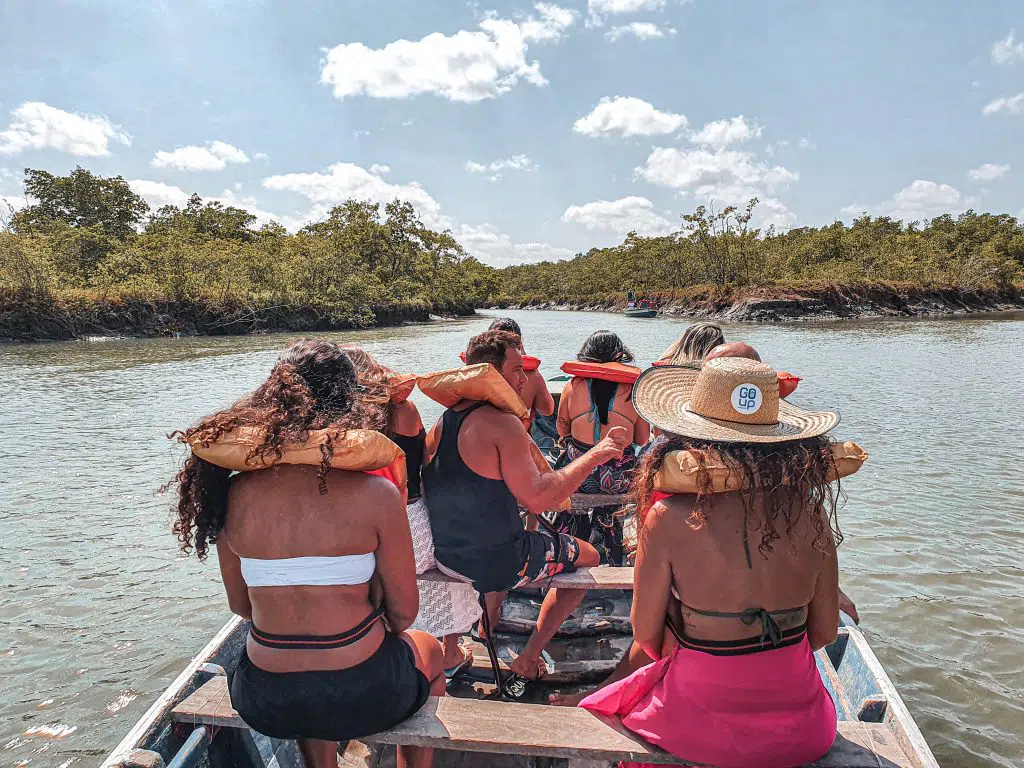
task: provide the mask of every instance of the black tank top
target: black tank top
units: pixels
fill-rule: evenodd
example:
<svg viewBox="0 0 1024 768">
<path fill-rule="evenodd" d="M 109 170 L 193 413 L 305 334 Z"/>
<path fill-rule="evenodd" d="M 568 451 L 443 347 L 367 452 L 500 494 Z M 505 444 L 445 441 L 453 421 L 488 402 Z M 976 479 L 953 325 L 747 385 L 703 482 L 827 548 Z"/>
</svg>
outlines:
<svg viewBox="0 0 1024 768">
<path fill-rule="evenodd" d="M 503 481 L 483 477 L 466 466 L 459 453 L 458 440 L 461 427 L 466 417 L 485 403 L 478 403 L 462 411 L 447 410 L 442 417 L 442 433 L 437 451 L 422 473 L 423 490 L 429 511 L 437 561 L 446 567 L 471 579 L 480 592 L 500 591 L 515 581 L 524 559 L 527 539 L 516 500 Z"/>
<path fill-rule="evenodd" d="M 405 452 L 408 483 L 408 499 L 410 503 L 420 498 L 421 494 L 421 474 L 425 443 L 425 431 L 421 429 L 419 433 L 413 436 L 397 434 L 392 435 L 391 439 Z"/>
</svg>

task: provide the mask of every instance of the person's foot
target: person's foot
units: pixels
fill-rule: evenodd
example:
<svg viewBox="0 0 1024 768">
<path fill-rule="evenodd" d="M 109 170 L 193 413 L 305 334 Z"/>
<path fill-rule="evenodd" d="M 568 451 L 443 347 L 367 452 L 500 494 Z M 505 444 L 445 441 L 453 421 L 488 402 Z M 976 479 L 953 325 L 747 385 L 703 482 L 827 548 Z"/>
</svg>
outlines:
<svg viewBox="0 0 1024 768">
<path fill-rule="evenodd" d="M 548 698 L 548 704 L 554 706 L 573 707 L 577 707 L 579 703 L 589 694 L 588 690 L 574 694 L 550 694 Z"/>
<path fill-rule="evenodd" d="M 446 678 L 453 677 L 466 667 L 472 664 L 474 656 L 471 650 L 458 644 L 445 644 L 443 661 Z"/>
<path fill-rule="evenodd" d="M 511 671 L 524 680 L 531 681 L 539 680 L 546 676 L 549 672 L 548 666 L 544 660 L 538 657 L 530 658 L 519 654 L 508 666 Z"/>
</svg>

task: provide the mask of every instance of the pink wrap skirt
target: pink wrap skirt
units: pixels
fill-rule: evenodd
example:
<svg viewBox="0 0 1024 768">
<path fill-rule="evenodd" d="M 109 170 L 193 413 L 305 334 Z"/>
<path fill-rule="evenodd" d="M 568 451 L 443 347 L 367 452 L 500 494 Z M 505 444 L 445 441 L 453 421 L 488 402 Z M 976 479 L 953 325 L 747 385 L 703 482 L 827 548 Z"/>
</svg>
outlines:
<svg viewBox="0 0 1024 768">
<path fill-rule="evenodd" d="M 741 655 L 718 655 L 684 648 L 585 698 L 579 706 L 601 714 L 619 716 L 624 726 L 652 743 L 681 758 L 681 766 L 687 761 L 726 768 L 789 768 L 817 760 L 830 750 L 836 735 L 836 712 L 832 699 L 822 683 L 806 635 L 797 644 Z M 633 768 L 641 764 L 621 764 Z"/>
</svg>

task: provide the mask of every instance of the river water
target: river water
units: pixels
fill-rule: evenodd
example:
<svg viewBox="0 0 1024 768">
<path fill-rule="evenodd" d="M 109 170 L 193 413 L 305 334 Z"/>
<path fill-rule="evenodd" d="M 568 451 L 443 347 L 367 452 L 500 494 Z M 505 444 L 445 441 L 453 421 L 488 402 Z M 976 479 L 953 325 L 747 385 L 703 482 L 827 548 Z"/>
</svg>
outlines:
<svg viewBox="0 0 1024 768">
<path fill-rule="evenodd" d="M 0 765 L 95 766 L 228 617 L 215 563 L 179 558 L 169 528 L 168 500 L 154 491 L 171 477 L 183 451 L 163 436 L 252 389 L 265 377 L 289 336 L 119 340 L 0 347 Z M 725 327 L 728 338 L 751 340 L 769 363 L 805 377 L 793 401 L 810 407 L 838 407 L 844 418 L 835 435 L 858 441 L 872 456 L 860 473 L 843 484 L 850 498 L 839 516 L 847 539 L 840 550 L 843 587 L 858 603 L 863 628 L 943 766 L 1024 766 L 1024 430 L 1021 425 L 1024 319 L 1011 317 Z M 599 326 L 617 331 L 645 365 L 685 328 L 684 319 L 628 320 L 617 315 L 558 312 L 514 312 L 523 327 L 528 351 L 541 357 L 548 375 Z M 363 344 L 387 364 L 404 371 L 422 372 L 450 366 L 469 337 L 487 326 L 483 318 L 331 336 Z M 415 394 L 429 424 L 440 408 Z"/>
</svg>

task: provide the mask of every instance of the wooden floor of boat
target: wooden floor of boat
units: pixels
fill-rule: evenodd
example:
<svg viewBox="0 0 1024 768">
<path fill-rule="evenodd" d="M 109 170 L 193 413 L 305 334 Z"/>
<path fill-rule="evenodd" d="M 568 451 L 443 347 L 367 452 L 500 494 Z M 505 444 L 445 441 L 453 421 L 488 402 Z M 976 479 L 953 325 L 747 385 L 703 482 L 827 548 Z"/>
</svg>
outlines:
<svg viewBox="0 0 1024 768">
<path fill-rule="evenodd" d="M 678 764 L 678 760 L 629 732 L 616 722 L 581 709 L 449 697 L 430 699 L 420 711 L 388 732 L 364 740 L 376 744 L 403 744 L 463 752 L 499 755 L 525 755 L 591 761 L 631 760 L 666 765 Z M 812 764 L 821 768 L 910 768 L 913 764 L 896 744 L 895 738 L 884 725 L 840 721 L 836 742 L 826 757 Z M 246 727 L 231 705 L 225 677 L 219 676 L 207 682 L 172 711 L 172 720 L 181 723 L 239 728 Z M 366 765 L 380 765 L 385 752 L 376 753 Z M 495 761 L 488 759 L 486 765 L 494 765 Z"/>
</svg>

